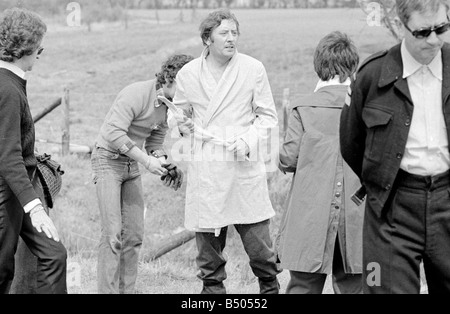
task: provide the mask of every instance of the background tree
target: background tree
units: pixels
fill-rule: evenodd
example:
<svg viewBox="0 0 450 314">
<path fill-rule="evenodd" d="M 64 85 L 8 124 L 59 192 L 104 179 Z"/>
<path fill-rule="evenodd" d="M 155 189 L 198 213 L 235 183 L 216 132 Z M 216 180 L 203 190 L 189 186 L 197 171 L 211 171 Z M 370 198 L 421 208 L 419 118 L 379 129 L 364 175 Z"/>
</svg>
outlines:
<svg viewBox="0 0 450 314">
<path fill-rule="evenodd" d="M 126 11 L 126 7 L 127 3 L 125 0 L 98 0 L 94 1 L 88 0 L 79 0 L 78 2 L 80 3 L 82 12 L 82 23 L 87 25 L 88 31 L 92 31 L 92 23 L 98 23 L 103 21 L 112 22 L 119 21 L 123 21 L 126 28 L 128 25 L 128 15 Z"/>
<path fill-rule="evenodd" d="M 228 8 L 230 8 L 231 4 L 235 1 L 233 0 L 224 0 L 225 6 Z"/>
<path fill-rule="evenodd" d="M 361 8 L 368 16 L 370 15 L 380 19 L 381 24 L 385 26 L 389 30 L 391 34 L 397 41 L 401 42 L 401 36 L 398 28 L 395 22 L 396 15 L 395 4 L 395 0 L 358 0 L 359 4 Z"/>
</svg>

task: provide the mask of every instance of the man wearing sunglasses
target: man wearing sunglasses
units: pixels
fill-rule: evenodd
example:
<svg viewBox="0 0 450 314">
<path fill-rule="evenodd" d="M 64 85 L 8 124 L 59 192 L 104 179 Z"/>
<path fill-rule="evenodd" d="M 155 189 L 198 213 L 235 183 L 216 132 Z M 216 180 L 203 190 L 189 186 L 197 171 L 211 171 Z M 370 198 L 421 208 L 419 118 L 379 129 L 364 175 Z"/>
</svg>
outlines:
<svg viewBox="0 0 450 314">
<path fill-rule="evenodd" d="M 14 8 L 3 11 L 0 15 L 0 294 L 16 293 L 67 294 L 66 272 L 67 268 L 67 252 L 59 237 L 58 231 L 48 214 L 42 185 L 37 172 L 37 162 L 35 154 L 35 130 L 27 96 L 27 87 L 26 72 L 31 71 L 43 50 L 41 46 L 48 28 L 42 18 L 33 12 L 23 9 Z M 26 258 L 15 261 L 15 253 Z M 18 238 L 22 239 L 29 251 L 25 250 Z M 36 259 L 28 258 L 32 252 Z"/>
<path fill-rule="evenodd" d="M 450 166 L 449 140 L 450 133 L 450 46 L 444 42 L 449 28 L 448 12 L 449 7 L 445 0 L 396 0 L 398 24 L 404 35 L 402 43 L 388 50 L 374 55 L 364 62 L 351 86 L 341 117 L 340 137 L 342 154 L 346 161 L 359 176 L 367 194 L 363 239 L 363 281 L 365 293 L 420 293 L 420 263 L 423 261 L 429 293 L 450 293 Z"/>
</svg>

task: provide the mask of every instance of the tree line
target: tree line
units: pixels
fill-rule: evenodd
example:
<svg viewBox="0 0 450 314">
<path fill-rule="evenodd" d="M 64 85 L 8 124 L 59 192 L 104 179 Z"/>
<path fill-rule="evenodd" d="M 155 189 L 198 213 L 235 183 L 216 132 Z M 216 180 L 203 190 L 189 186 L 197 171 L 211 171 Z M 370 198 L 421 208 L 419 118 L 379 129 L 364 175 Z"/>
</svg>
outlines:
<svg viewBox="0 0 450 314">
<path fill-rule="evenodd" d="M 97 7 L 102 7 L 105 9 L 119 8 L 126 9 L 168 9 L 172 8 L 176 9 L 185 8 L 215 8 L 219 7 L 242 8 L 316 8 L 339 7 L 357 7 L 359 2 L 364 0 L 98 0 L 94 1 L 84 0 L 73 1 L 67 0 L 2 0 L 0 3 L 0 10 L 16 6 L 20 7 L 24 7 L 42 14 L 57 14 L 66 11 L 67 5 L 71 2 L 76 2 L 87 9 L 91 9 Z"/>
<path fill-rule="evenodd" d="M 346 7 L 351 8 L 360 8 L 369 16 L 377 7 L 373 4 L 378 4 L 378 13 L 381 19 L 382 24 L 387 27 L 393 36 L 398 39 L 398 33 L 393 22 L 395 15 L 395 0 L 94 0 L 79 0 L 75 1 L 65 0 L 1 0 L 0 5 L 0 11 L 13 7 L 24 7 L 45 16 L 63 14 L 67 14 L 68 6 L 71 2 L 78 5 L 82 11 L 82 17 L 81 21 L 90 30 L 93 23 L 105 21 L 122 21 L 127 29 L 130 15 L 128 10 L 139 9 L 154 9 L 156 12 L 155 16 L 158 20 L 158 15 L 157 11 L 160 9 L 192 9 L 195 17 L 195 9 L 215 9 L 220 7 L 239 8 L 338 8 Z M 181 20 L 183 22 L 183 14 L 180 14 Z"/>
</svg>

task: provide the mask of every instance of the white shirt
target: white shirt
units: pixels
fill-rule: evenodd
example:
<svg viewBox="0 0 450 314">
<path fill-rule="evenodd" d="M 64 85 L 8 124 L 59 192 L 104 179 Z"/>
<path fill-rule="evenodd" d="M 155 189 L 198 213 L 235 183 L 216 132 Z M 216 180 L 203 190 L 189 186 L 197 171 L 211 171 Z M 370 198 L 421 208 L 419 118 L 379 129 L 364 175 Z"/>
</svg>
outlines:
<svg viewBox="0 0 450 314">
<path fill-rule="evenodd" d="M 0 68 L 2 68 L 6 69 L 10 71 L 19 77 L 23 79 L 25 79 L 25 75 L 26 75 L 25 71 L 24 71 L 15 65 L 11 63 L 0 60 Z M 25 213 L 29 213 L 34 207 L 38 205 L 42 205 L 41 201 L 39 199 L 35 199 L 29 203 L 24 206 L 24 209 Z"/>
<path fill-rule="evenodd" d="M 350 78 L 346 78 L 348 79 L 343 83 L 340 83 L 340 77 L 337 75 L 331 79 L 327 81 L 319 80 L 315 89 L 314 92 L 315 93 L 320 89 L 327 86 L 339 85 L 350 86 L 351 82 Z"/>
<path fill-rule="evenodd" d="M 410 130 L 408 137 L 404 156 L 400 165 L 401 169 L 413 174 L 425 176 L 435 175 L 443 173 L 450 168 L 450 156 L 448 148 L 448 140 L 443 112 L 442 95 L 443 67 L 441 51 L 428 65 L 421 65 L 409 52 L 403 41 L 401 49 L 404 69 L 403 78 L 407 78 L 408 85 L 414 106 L 414 110 Z"/>
<path fill-rule="evenodd" d="M 11 63 L 0 60 L 0 68 L 3 68 L 8 70 L 12 72 L 18 76 L 23 79 L 25 79 L 25 75 L 26 75 L 25 71 L 24 71 L 17 66 Z"/>
</svg>

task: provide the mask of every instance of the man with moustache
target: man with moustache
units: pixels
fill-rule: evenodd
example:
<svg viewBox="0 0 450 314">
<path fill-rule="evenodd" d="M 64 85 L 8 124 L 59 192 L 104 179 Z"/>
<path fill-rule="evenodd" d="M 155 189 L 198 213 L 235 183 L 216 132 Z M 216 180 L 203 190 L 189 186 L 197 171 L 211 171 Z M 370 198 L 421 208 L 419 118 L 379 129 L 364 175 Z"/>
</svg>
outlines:
<svg viewBox="0 0 450 314">
<path fill-rule="evenodd" d="M 443 0 L 396 0 L 399 27 L 405 33 L 403 42 L 389 50 L 371 56 L 360 68 L 349 92 L 347 103 L 342 112 L 340 134 L 342 156 L 360 178 L 367 193 L 363 240 L 364 293 L 420 293 L 420 263 L 423 262 L 430 293 L 450 293 L 450 179 L 449 175 L 450 157 L 448 144 L 450 133 L 450 46 L 444 42 L 444 36 L 450 27 L 448 16 L 449 5 Z"/>
<path fill-rule="evenodd" d="M 228 226 L 234 225 L 242 240 L 245 249 L 249 257 L 252 270 L 259 280 L 260 293 L 279 293 L 279 284 L 276 276 L 279 272 L 269 230 L 270 219 L 275 215 L 269 197 L 265 165 L 260 148 L 270 131 L 276 128 L 278 122 L 276 110 L 265 68 L 262 63 L 249 56 L 238 53 L 236 48 L 239 37 L 239 24 L 235 16 L 227 10 L 217 10 L 208 15 L 199 28 L 205 48 L 200 58 L 193 60 L 177 73 L 177 89 L 174 99 L 175 103 L 192 113 L 193 121 L 214 137 L 217 141 L 210 141 L 207 137 L 194 139 L 192 151 L 193 160 L 189 161 L 186 197 L 185 224 L 187 229 L 196 231 L 196 238 L 198 250 L 197 264 L 200 270 L 198 276 L 203 282 L 203 293 L 227 293 L 223 282 L 226 278 L 225 266 L 226 261 L 222 253 L 225 247 Z M 219 145 L 225 140 L 229 144 Z"/>
</svg>

